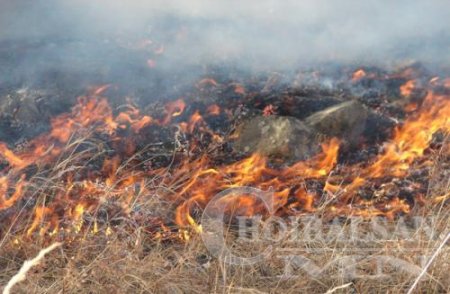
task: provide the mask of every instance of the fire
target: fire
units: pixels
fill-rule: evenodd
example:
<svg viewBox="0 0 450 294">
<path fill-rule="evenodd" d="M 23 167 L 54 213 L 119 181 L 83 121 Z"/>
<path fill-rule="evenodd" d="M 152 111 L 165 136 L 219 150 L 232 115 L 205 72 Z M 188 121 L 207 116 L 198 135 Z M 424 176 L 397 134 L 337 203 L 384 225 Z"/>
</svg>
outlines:
<svg viewBox="0 0 450 294">
<path fill-rule="evenodd" d="M 352 81 L 354 82 L 358 81 L 363 78 L 366 77 L 367 73 L 362 69 L 360 69 L 356 71 L 352 74 Z"/>
<path fill-rule="evenodd" d="M 341 188 L 344 192 L 343 198 L 344 202 L 348 201 L 352 196 L 353 192 L 364 184 L 368 179 L 386 177 L 404 177 L 415 160 L 423 155 L 430 143 L 434 134 L 439 130 L 450 132 L 450 106 L 449 97 L 444 95 L 438 95 L 430 92 L 425 99 L 422 108 L 424 110 L 406 121 L 402 127 L 396 128 L 393 139 L 384 146 L 384 152 L 378 156 L 374 162 L 362 169 L 353 168 L 353 170 L 357 170 L 359 174 L 347 187 Z M 336 193 L 336 188 L 332 188 L 329 184 L 327 188 L 329 192 Z"/>
<path fill-rule="evenodd" d="M 208 106 L 207 111 L 207 113 L 210 115 L 216 116 L 219 115 L 221 111 L 220 107 L 216 104 L 215 104 Z"/>
<path fill-rule="evenodd" d="M 431 142 L 433 134 L 440 130 L 450 132 L 450 102 L 448 96 L 438 95 L 430 92 L 423 103 L 423 111 L 406 121 L 403 126 L 396 129 L 393 139 L 385 145 L 385 151 L 366 167 L 356 166 L 351 166 L 346 169 L 352 173 L 356 171 L 358 175 L 347 185 L 335 185 L 326 181 L 324 191 L 332 194 L 338 194 L 342 191 L 339 204 L 330 207 L 332 213 L 337 215 L 350 214 L 367 217 L 381 215 L 392 218 L 399 212 L 408 213 L 410 209 L 409 205 L 399 198 L 395 198 L 383 207 L 372 207 L 374 203 L 360 201 L 362 207 L 352 208 L 347 206 L 347 202 L 355 197 L 354 193 L 370 179 L 384 177 L 404 177 L 415 160 L 423 155 Z M 220 169 L 207 170 L 207 173 L 198 172 L 190 183 L 182 190 L 180 196 L 189 193 L 197 196 L 189 197 L 177 211 L 176 223 L 181 226 L 192 226 L 192 217 L 188 214 L 193 205 L 205 204 L 208 200 L 205 195 L 212 195 L 226 188 L 244 186 L 254 186 L 265 190 L 276 187 L 276 191 L 283 191 L 281 203 L 286 203 L 289 195 L 294 194 L 299 201 L 296 207 L 310 212 L 315 210 L 314 206 L 315 196 L 301 190 L 293 191 L 292 188 L 300 185 L 299 179 L 312 178 L 326 178 L 336 165 L 339 146 L 338 140 L 333 140 L 322 146 L 322 152 L 313 159 L 305 162 L 300 162 L 282 170 L 275 170 L 267 166 L 267 161 L 257 154 L 237 163 Z M 212 187 L 207 186 L 212 182 Z"/>
<path fill-rule="evenodd" d="M 405 123 L 402 127 L 396 129 L 393 140 L 385 146 L 385 151 L 367 170 L 368 176 L 372 177 L 391 176 L 403 176 L 413 161 L 417 158 L 423 155 L 424 151 L 428 147 L 433 135 L 440 129 L 447 132 L 450 131 L 450 105 L 447 96 L 437 95 L 430 92 L 425 99 L 422 107 L 424 111 L 409 119 Z"/>
<path fill-rule="evenodd" d="M 98 99 L 94 97 L 86 102 L 81 99 L 79 104 L 73 109 L 72 114 L 64 114 L 54 118 L 51 122 L 52 129 L 48 134 L 44 134 L 31 141 L 30 145 L 33 147 L 29 150 L 20 154 L 16 154 L 6 147 L 5 143 L 0 143 L 0 155 L 3 156 L 10 165 L 17 170 L 22 170 L 30 165 L 38 162 L 49 163 L 63 151 L 62 145 L 67 143 L 72 136 L 79 131 L 91 128 L 105 131 L 111 134 L 115 131 L 117 124 L 110 124 L 113 120 L 111 109 L 105 99 Z M 94 92 L 97 93 L 103 92 L 106 88 L 105 86 Z"/>
<path fill-rule="evenodd" d="M 288 197 L 291 193 L 295 193 L 294 188 L 301 178 L 326 176 L 333 168 L 337 160 L 339 145 L 338 140 L 333 140 L 322 146 L 323 152 L 307 162 L 300 162 L 290 167 L 283 170 L 277 170 L 269 167 L 267 161 L 263 156 L 256 154 L 248 158 L 233 164 L 214 169 L 207 168 L 207 160 L 203 158 L 197 162 L 187 164 L 187 166 L 183 166 L 180 170 L 185 171 L 194 169 L 198 170 L 191 179 L 179 193 L 180 197 L 186 197 L 185 194 L 193 195 L 177 209 L 176 216 L 176 223 L 182 227 L 192 225 L 192 217 L 189 212 L 195 205 L 206 204 L 212 196 L 225 189 L 235 187 L 250 186 L 257 187 L 263 190 L 268 190 L 276 187 L 274 194 L 276 195 L 278 207 L 281 207 L 287 203 Z M 250 210 L 254 212 L 253 201 L 240 202 L 240 209 L 248 214 Z M 312 211 L 313 197 L 307 196 L 303 204 L 306 211 Z"/>
<path fill-rule="evenodd" d="M 268 116 L 272 115 L 276 113 L 275 107 L 271 104 L 267 105 L 263 110 L 263 114 L 264 116 Z"/>
<path fill-rule="evenodd" d="M 7 160 L 10 165 L 19 169 L 21 169 L 27 166 L 28 164 L 25 160 L 18 156 L 13 153 L 4 143 L 0 143 L 0 154 Z"/>
<path fill-rule="evenodd" d="M 24 181 L 25 177 L 24 173 L 23 175 L 21 175 L 20 179 L 17 183 L 14 191 L 11 196 L 7 197 L 7 192 L 9 188 L 9 181 L 7 177 L 5 176 L 0 178 L 0 211 L 6 209 L 7 209 L 14 205 L 16 201 L 20 200 L 19 199 L 22 195 L 26 182 Z"/>
<path fill-rule="evenodd" d="M 235 93 L 240 95 L 244 95 L 246 94 L 246 90 L 245 90 L 244 86 L 243 86 L 240 84 L 235 84 L 234 87 L 234 91 Z"/>
<path fill-rule="evenodd" d="M 428 90 L 427 95 L 423 101 L 394 132 L 392 139 L 385 143 L 380 153 L 367 162 L 344 165 L 338 164 L 340 141 L 335 138 L 329 138 L 322 143 L 320 152 L 309 159 L 288 165 L 280 165 L 257 153 L 235 162 L 229 160 L 215 161 L 213 157 L 200 153 L 195 153 L 195 146 L 188 151 L 194 155 L 174 159 L 171 165 L 159 168 L 143 169 L 134 139 L 147 127 L 154 125 L 174 125 L 187 136 L 210 134 L 218 142 L 227 136 L 214 133 L 208 126 L 207 120 L 228 110 L 214 104 L 198 109 L 187 108 L 184 99 L 173 100 L 164 106 L 165 113 L 154 117 L 144 114 L 131 103 L 114 112 L 106 98 L 102 96 L 112 85 L 104 85 L 93 90 L 89 96 L 81 97 L 70 113 L 61 114 L 52 119 L 50 131 L 33 139 L 25 150 L 15 151 L 4 143 L 0 143 L 0 155 L 6 164 L 0 175 L 0 212 L 20 207 L 21 199 L 27 200 L 32 199 L 37 203 L 31 214 L 31 224 L 23 230 L 30 236 L 34 234 L 55 236 L 60 232 L 80 232 L 89 227 L 96 233 L 103 229 L 110 233 L 113 228 L 106 222 L 102 222 L 97 216 L 99 209 L 113 203 L 118 215 L 131 218 L 139 195 L 141 201 L 148 201 L 160 192 L 161 187 L 169 187 L 164 199 L 175 206 L 173 220 L 180 228 L 192 227 L 196 232 L 201 232 L 201 226 L 198 222 L 198 212 L 219 192 L 232 187 L 251 186 L 273 194 L 277 214 L 309 213 L 319 211 L 333 215 L 383 216 L 393 218 L 400 213 L 409 213 L 412 207 L 399 194 L 381 201 L 363 199 L 357 192 L 373 180 L 407 177 L 412 167 L 430 164 L 427 160 L 422 160 L 437 131 L 450 132 L 450 96 L 444 91 Z M 248 194 L 222 199 L 230 206 L 230 211 L 245 215 L 265 213 L 265 208 Z M 409 96 L 416 87 L 415 80 L 410 80 L 400 88 L 403 96 Z M 448 194 L 429 200 L 421 195 L 416 196 L 424 201 L 440 202 L 448 200 Z M 214 80 L 206 79 L 199 82 L 198 86 L 220 86 Z M 448 80 L 435 80 L 433 87 L 447 87 Z M 353 78 L 361 78 L 367 74 L 362 69 L 353 73 Z M 48 177 L 52 182 L 49 187 L 41 187 L 42 179 Z M 234 92 L 244 95 L 245 91 L 241 85 L 235 85 Z M 107 137 L 104 144 L 107 148 L 97 139 L 100 134 Z M 321 183 L 314 189 L 308 188 L 308 182 Z M 42 173 L 34 176 L 34 169 Z"/>
<path fill-rule="evenodd" d="M 188 122 L 184 122 L 180 123 L 180 126 L 182 130 L 186 133 L 193 133 L 195 129 L 203 120 L 203 118 L 198 110 L 193 113 Z"/>
<path fill-rule="evenodd" d="M 179 99 L 172 102 L 167 103 L 165 106 L 166 112 L 167 114 L 162 123 L 162 124 L 166 124 L 170 122 L 172 117 L 176 117 L 182 114 L 185 109 L 186 105 L 183 99 Z"/>
<path fill-rule="evenodd" d="M 152 117 L 145 115 L 141 115 L 139 110 L 133 106 L 129 105 L 127 110 L 118 114 L 116 118 L 113 120 L 110 118 L 107 119 L 106 122 L 110 130 L 114 130 L 118 128 L 127 129 L 125 128 L 130 127 L 133 131 L 133 132 L 137 133 L 143 128 L 147 126 L 156 122 Z"/>
<path fill-rule="evenodd" d="M 415 80 L 410 80 L 401 86 L 400 87 L 400 92 L 402 96 L 407 97 L 411 96 L 411 95 L 416 87 L 417 83 Z"/>
</svg>

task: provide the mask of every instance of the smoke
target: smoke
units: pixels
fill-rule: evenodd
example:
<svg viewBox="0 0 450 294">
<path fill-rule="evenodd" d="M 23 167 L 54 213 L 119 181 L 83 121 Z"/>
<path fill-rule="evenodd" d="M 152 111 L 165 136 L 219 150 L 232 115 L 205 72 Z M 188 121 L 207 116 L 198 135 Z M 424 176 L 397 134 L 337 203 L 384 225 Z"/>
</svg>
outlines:
<svg viewBox="0 0 450 294">
<path fill-rule="evenodd" d="M 151 40 L 163 44 L 165 50 L 162 64 L 167 68 L 179 67 L 214 62 L 234 63 L 244 67 L 255 67 L 280 69 L 321 62 L 383 64 L 411 59 L 433 64 L 449 64 L 450 35 L 449 30 L 450 2 L 446 0 L 391 1 L 387 0 L 348 0 L 344 1 L 322 0 L 246 0 L 225 0 L 219 1 L 197 0 L 184 1 L 180 0 L 120 1 L 111 0 L 39 1 L 26 0 L 10 1 L 2 0 L 0 6 L 0 41 L 25 40 L 29 42 L 56 43 L 52 48 L 45 47 L 42 54 L 32 55 L 29 59 L 34 60 L 45 55 L 45 65 L 56 59 L 56 65 L 67 64 L 71 67 L 76 66 L 77 56 L 106 63 L 117 62 L 118 55 L 109 52 L 116 42 L 134 42 L 140 40 Z M 72 42 L 72 46 L 66 46 L 60 41 Z"/>
</svg>

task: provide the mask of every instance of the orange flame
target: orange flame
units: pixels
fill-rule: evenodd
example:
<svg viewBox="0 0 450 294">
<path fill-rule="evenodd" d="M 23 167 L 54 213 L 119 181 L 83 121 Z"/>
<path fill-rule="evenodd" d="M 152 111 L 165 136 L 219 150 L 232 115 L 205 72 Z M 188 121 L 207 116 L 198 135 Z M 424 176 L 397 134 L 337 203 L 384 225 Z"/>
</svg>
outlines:
<svg viewBox="0 0 450 294">
<path fill-rule="evenodd" d="M 207 109 L 207 113 L 210 115 L 215 116 L 219 115 L 221 110 L 220 111 L 220 107 L 216 104 L 212 104 L 214 105 L 210 105 Z"/>
<path fill-rule="evenodd" d="M 180 227 L 191 226 L 199 233 L 202 227 L 196 223 L 195 210 L 203 208 L 216 193 L 232 187 L 251 186 L 266 191 L 273 191 L 276 208 L 287 210 L 292 209 L 303 212 L 312 212 L 323 209 L 332 215 L 355 215 L 366 217 L 381 215 L 392 218 L 399 213 L 409 213 L 411 206 L 399 195 L 381 202 L 359 198 L 357 191 L 372 179 L 382 179 L 386 177 L 406 177 L 413 166 L 427 164 L 419 159 L 424 156 L 436 131 L 450 132 L 450 96 L 442 93 L 442 85 L 447 86 L 443 79 L 440 92 L 429 91 L 422 104 L 394 132 L 393 138 L 385 144 L 381 153 L 368 163 L 336 167 L 339 153 L 339 140 L 332 139 L 322 145 L 322 152 L 311 158 L 288 166 L 275 167 L 262 155 L 254 154 L 237 162 L 218 165 L 205 155 L 195 159 L 188 157 L 166 176 L 155 177 L 154 187 L 173 187 L 173 195 L 167 198 L 176 204 L 175 221 Z M 145 186 L 145 179 L 153 175 L 168 174 L 166 169 L 143 171 L 135 168 L 128 157 L 134 154 L 136 148 L 133 140 L 119 136 L 123 132 L 136 136 L 142 128 L 154 124 L 169 124 L 174 117 L 181 116 L 179 126 L 185 133 L 205 132 L 217 137 L 208 127 L 199 110 L 194 110 L 189 118 L 182 116 L 187 104 L 181 99 L 167 103 L 165 107 L 165 118 L 159 120 L 143 114 L 135 107 L 130 105 L 116 116 L 105 98 L 99 96 L 111 86 L 105 85 L 94 90 L 92 96 L 80 98 L 78 104 L 72 108 L 72 112 L 60 115 L 52 119 L 50 132 L 32 139 L 27 150 L 14 152 L 4 143 L 0 143 L 0 156 L 10 164 L 0 178 L 0 211 L 11 208 L 34 189 L 27 167 L 33 166 L 42 167 L 59 163 L 66 151 L 71 154 L 76 153 L 72 142 L 96 132 L 109 135 L 113 146 L 119 146 L 113 156 L 104 158 L 97 170 L 89 170 L 81 180 L 75 180 L 79 174 L 68 171 L 57 181 L 58 192 L 52 192 L 52 201 L 40 203 L 33 211 L 33 220 L 26 234 L 55 232 L 66 226 L 64 220 L 69 219 L 75 232 L 81 231 L 84 227 L 86 215 L 95 213 L 101 205 L 109 200 L 118 201 L 122 214 L 129 215 L 136 195 L 154 195 L 152 188 Z M 238 197 L 224 199 L 230 206 L 230 212 L 248 215 L 263 212 L 264 208 L 248 195 L 242 195 Z M 306 187 L 306 180 L 318 181 L 323 185 L 320 191 L 311 192 Z M 214 104 L 207 108 L 208 115 L 220 115 L 221 108 Z M 401 95 L 409 95 L 415 89 L 407 81 Z M 445 201 L 449 198 L 447 194 L 432 201 Z M 329 197 L 329 204 L 323 206 L 323 197 Z M 88 156 L 80 156 L 80 166 Z M 94 230 L 98 231 L 97 221 Z"/>
<path fill-rule="evenodd" d="M 376 160 L 366 168 L 359 172 L 361 174 L 355 178 L 352 183 L 343 189 L 345 193 L 343 197 L 344 201 L 348 201 L 351 197 L 353 192 L 365 183 L 366 179 L 372 178 L 389 177 L 402 177 L 406 175 L 413 162 L 418 158 L 422 156 L 432 140 L 433 134 L 440 129 L 446 132 L 450 132 L 450 101 L 448 96 L 435 94 L 430 92 L 425 99 L 422 107 L 423 111 L 407 120 L 404 125 L 396 129 L 393 139 L 385 145 L 384 152 L 376 158 Z"/>
<path fill-rule="evenodd" d="M 400 86 L 400 92 L 402 96 L 407 97 L 411 96 L 411 95 L 415 89 L 417 85 L 417 82 L 414 80 L 409 80 L 404 84 Z"/>
<path fill-rule="evenodd" d="M 14 205 L 17 200 L 21 198 L 26 182 L 24 180 L 26 175 L 22 175 L 16 185 L 15 190 L 11 196 L 7 198 L 7 192 L 9 187 L 8 178 L 6 177 L 1 177 L 0 180 L 0 211 L 6 209 L 7 209 Z"/>
<path fill-rule="evenodd" d="M 186 194 L 191 195 L 176 211 L 176 223 L 181 226 L 187 226 L 192 225 L 192 217 L 189 212 L 193 205 L 203 205 L 207 203 L 211 197 L 218 192 L 227 188 L 247 186 L 255 186 L 265 190 L 276 187 L 274 193 L 276 201 L 279 207 L 283 206 L 287 201 L 289 195 L 294 192 L 294 188 L 300 178 L 311 177 L 319 177 L 326 176 L 332 169 L 336 163 L 339 145 L 338 141 L 334 139 L 328 143 L 323 145 L 323 152 L 312 159 L 305 162 L 300 162 L 287 169 L 279 171 L 268 167 L 266 159 L 259 154 L 255 154 L 239 162 L 216 169 L 207 168 L 207 159 L 203 158 L 197 162 L 189 163 L 179 169 L 180 174 L 174 174 L 174 178 L 181 176 L 188 170 L 197 170 L 189 182 L 185 184 L 183 189 L 179 192 L 179 196 L 186 197 Z M 240 209 L 246 213 L 255 212 L 255 208 L 252 201 L 239 201 Z M 310 194 L 304 197 L 303 205 L 307 211 L 312 211 L 313 198 Z M 298 198 L 303 199 L 299 193 Z"/>
<path fill-rule="evenodd" d="M 172 117 L 175 117 L 181 115 L 185 109 L 186 105 L 183 99 L 179 99 L 172 102 L 167 103 L 165 106 L 166 111 L 167 115 L 166 116 L 162 122 L 162 124 L 168 124 L 171 120 Z"/>
<path fill-rule="evenodd" d="M 360 70 L 356 70 L 352 75 L 352 81 L 354 82 L 358 81 L 363 78 L 367 75 L 365 71 L 362 69 L 358 69 Z"/>
<path fill-rule="evenodd" d="M 245 95 L 246 94 L 246 90 L 245 89 L 241 84 L 235 84 L 234 92 L 237 94 L 241 95 Z"/>
</svg>

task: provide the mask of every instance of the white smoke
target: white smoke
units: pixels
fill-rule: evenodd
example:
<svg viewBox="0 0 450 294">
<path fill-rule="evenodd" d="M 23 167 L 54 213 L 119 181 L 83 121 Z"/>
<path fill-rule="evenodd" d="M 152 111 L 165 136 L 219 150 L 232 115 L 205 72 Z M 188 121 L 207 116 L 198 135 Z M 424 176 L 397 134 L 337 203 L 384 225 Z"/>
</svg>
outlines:
<svg viewBox="0 0 450 294">
<path fill-rule="evenodd" d="M 51 36 L 79 39 L 120 35 L 136 38 L 151 38 L 155 33 L 163 37 L 166 29 L 184 28 L 186 35 L 183 40 L 166 45 L 176 62 L 196 62 L 216 59 L 241 61 L 243 65 L 252 64 L 283 67 L 297 64 L 327 61 L 368 63 L 387 62 L 402 59 L 411 59 L 434 63 L 449 63 L 450 35 L 450 0 L 365 0 L 339 0 L 220 0 L 216 1 L 200 0 L 178 0 L 120 1 L 114 0 L 32 1 L 28 0 L 10 1 L 2 0 L 0 6 L 0 39 L 23 38 L 44 38 Z"/>
</svg>

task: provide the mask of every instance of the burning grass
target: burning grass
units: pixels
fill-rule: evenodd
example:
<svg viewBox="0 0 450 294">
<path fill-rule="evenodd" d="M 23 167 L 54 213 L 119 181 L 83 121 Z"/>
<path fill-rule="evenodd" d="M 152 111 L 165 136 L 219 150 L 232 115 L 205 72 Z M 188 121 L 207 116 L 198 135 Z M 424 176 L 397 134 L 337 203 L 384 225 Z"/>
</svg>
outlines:
<svg viewBox="0 0 450 294">
<path fill-rule="evenodd" d="M 187 106 L 193 104 L 180 99 L 168 103 L 155 115 L 145 114 L 131 104 L 116 111 L 109 104 L 105 94 L 111 85 L 100 86 L 81 99 L 72 111 L 52 118 L 50 131 L 33 138 L 23 150 L 14 150 L 4 143 L 0 144 L 0 153 L 4 159 L 0 181 L 0 248 L 2 252 L 0 284 L 5 284 L 20 267 L 21 263 L 50 243 L 57 241 L 64 242 L 62 249 L 51 253 L 29 273 L 27 280 L 15 287 L 25 292 L 128 292 L 246 292 L 250 293 L 305 290 L 319 293 L 334 290 L 365 292 L 370 290 L 402 292 L 409 287 L 417 276 L 392 269 L 383 278 L 383 286 L 377 279 L 355 278 L 336 274 L 343 270 L 338 266 L 319 276 L 286 277 L 287 263 L 278 256 L 270 256 L 264 263 L 247 267 L 234 267 L 209 254 L 197 235 L 204 229 L 199 221 L 202 210 L 215 194 L 229 188 L 247 186 L 274 192 L 276 215 L 281 217 L 315 215 L 325 218 L 340 218 L 344 224 L 354 216 L 366 220 L 382 217 L 394 225 L 399 217 L 435 216 L 434 229 L 443 234 L 449 230 L 448 190 L 450 111 L 450 88 L 447 80 L 433 78 L 419 92 L 416 88 L 422 83 L 417 79 L 408 80 L 399 87 L 400 95 L 411 98 L 405 106 L 406 119 L 394 129 L 392 138 L 367 159 L 354 162 L 340 158 L 342 139 L 328 138 L 321 143 L 321 152 L 303 161 L 288 165 L 257 154 L 246 157 L 234 154 L 238 160 L 224 158 L 227 153 L 226 144 L 235 135 L 227 130 L 219 131 L 209 123 L 218 117 L 225 124 L 232 125 L 236 118 L 235 111 L 214 103 L 197 109 Z M 377 271 L 370 256 L 394 255 L 413 264 L 420 264 L 416 257 L 429 256 L 442 240 L 414 238 L 419 251 L 412 255 L 402 238 L 374 244 L 371 252 L 361 266 L 364 271 Z M 428 272 L 428 278 L 419 284 L 417 288 L 433 292 L 448 291 L 450 286 L 446 280 L 444 269 L 448 268 L 448 250 L 444 246 Z M 316 263 L 323 264 L 342 258 L 341 247 L 328 243 L 303 244 L 304 248 L 319 246 L 323 252 L 314 258 Z M 264 214 L 262 207 L 244 195 L 233 203 L 242 215 Z M 139 144 L 148 139 L 148 131 L 155 127 L 160 134 L 165 130 L 172 136 L 167 148 L 159 148 L 163 143 Z M 391 79 L 361 69 L 348 76 L 352 84 L 369 80 Z M 200 91 L 221 86 L 214 79 L 208 78 L 195 84 Z M 258 96 L 233 83 L 234 92 L 245 101 Z M 241 253 L 254 252 L 261 244 L 251 243 L 236 250 Z M 261 106 L 263 116 L 274 115 L 276 108 L 270 104 Z M 270 91 L 276 82 L 270 77 L 261 91 Z M 299 248 L 282 242 L 276 245 L 278 250 Z M 427 93 L 423 99 L 415 99 L 414 92 Z M 228 237 L 232 240 L 236 232 L 231 232 Z"/>
</svg>

